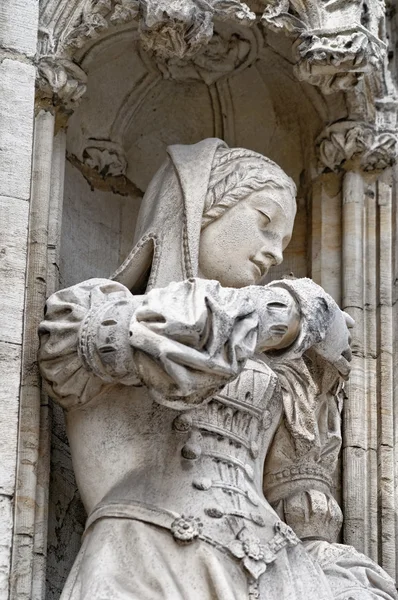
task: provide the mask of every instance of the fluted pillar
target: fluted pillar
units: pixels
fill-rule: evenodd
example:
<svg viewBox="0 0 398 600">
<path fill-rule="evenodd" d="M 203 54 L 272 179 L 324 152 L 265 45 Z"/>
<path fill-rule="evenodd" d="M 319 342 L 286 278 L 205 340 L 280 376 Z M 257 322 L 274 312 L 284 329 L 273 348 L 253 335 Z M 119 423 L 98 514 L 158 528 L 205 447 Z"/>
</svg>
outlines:
<svg viewBox="0 0 398 600">
<path fill-rule="evenodd" d="M 397 501 L 394 490 L 393 445 L 394 425 L 393 421 L 392 308 L 392 191 L 386 168 L 396 160 L 396 139 L 394 133 L 376 130 L 367 124 L 347 121 L 330 126 L 319 139 L 319 151 L 321 162 L 325 169 L 341 174 L 341 307 L 355 319 L 352 346 L 353 355 L 351 376 L 346 385 L 346 397 L 343 413 L 342 494 L 344 520 L 343 541 L 352 545 L 378 562 L 394 577 L 396 544 L 394 511 Z"/>
</svg>

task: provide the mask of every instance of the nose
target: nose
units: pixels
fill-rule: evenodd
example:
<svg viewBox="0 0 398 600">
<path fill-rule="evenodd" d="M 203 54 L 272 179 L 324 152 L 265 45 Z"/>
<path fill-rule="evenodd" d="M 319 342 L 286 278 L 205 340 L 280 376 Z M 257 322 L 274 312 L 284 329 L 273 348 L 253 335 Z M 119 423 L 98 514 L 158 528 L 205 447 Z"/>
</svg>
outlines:
<svg viewBox="0 0 398 600">
<path fill-rule="evenodd" d="M 278 265 L 282 263 L 283 259 L 283 256 L 282 249 L 276 245 L 271 248 L 267 247 L 263 247 L 261 250 L 261 254 L 266 258 L 271 258 L 272 261 L 274 265 Z"/>
</svg>

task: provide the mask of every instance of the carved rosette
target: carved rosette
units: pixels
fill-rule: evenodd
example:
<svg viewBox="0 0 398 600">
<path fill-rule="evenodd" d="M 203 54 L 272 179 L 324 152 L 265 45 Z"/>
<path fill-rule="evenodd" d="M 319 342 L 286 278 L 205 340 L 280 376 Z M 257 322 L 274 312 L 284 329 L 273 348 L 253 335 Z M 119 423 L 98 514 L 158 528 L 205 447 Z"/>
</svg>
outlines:
<svg viewBox="0 0 398 600">
<path fill-rule="evenodd" d="M 384 37 L 384 0 L 375 0 L 363 7 L 361 0 L 348 0 L 344 2 L 327 3 L 317 0 L 310 0 L 304 3 L 297 0 L 269 0 L 262 18 L 264 25 L 275 31 L 282 31 L 294 37 L 293 54 L 296 61 L 295 72 L 298 79 L 320 87 L 324 94 L 353 88 L 365 73 L 372 71 L 382 64 L 386 49 L 386 43 L 380 36 Z"/>
<path fill-rule="evenodd" d="M 321 168 L 336 171 L 342 170 L 348 162 L 354 161 L 365 171 L 369 172 L 384 169 L 395 164 L 398 154 L 398 139 L 396 133 L 391 131 L 379 131 L 374 127 L 368 124 L 350 121 L 346 121 L 333 124 L 324 131 L 318 140 L 318 149 Z"/>
</svg>

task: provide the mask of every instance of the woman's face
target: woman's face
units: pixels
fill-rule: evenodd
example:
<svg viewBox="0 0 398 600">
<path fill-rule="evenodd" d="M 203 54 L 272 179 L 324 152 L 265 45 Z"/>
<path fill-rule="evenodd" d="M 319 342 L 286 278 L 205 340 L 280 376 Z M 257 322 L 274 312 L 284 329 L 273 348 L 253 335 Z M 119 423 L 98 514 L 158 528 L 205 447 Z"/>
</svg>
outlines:
<svg viewBox="0 0 398 600">
<path fill-rule="evenodd" d="M 219 218 L 208 225 L 201 233 L 199 253 L 199 277 L 217 280 L 224 286 L 237 288 L 259 283 L 271 266 L 282 263 L 283 253 L 291 238 L 295 213 L 295 200 L 287 188 L 274 189 L 270 187 L 254 192 L 228 210 Z M 286 207 L 286 213 L 279 205 Z"/>
</svg>

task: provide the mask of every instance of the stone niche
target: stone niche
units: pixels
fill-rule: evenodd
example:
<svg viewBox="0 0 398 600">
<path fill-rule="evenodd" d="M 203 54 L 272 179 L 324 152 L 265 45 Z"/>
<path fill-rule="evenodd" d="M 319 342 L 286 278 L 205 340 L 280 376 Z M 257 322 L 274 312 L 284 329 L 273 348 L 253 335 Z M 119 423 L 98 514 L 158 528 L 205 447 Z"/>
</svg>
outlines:
<svg viewBox="0 0 398 600">
<path fill-rule="evenodd" d="M 269 273 L 266 282 L 283 276 L 310 277 L 355 317 L 353 373 L 347 391 L 342 458 L 334 489 L 346 517 L 341 539 L 377 561 L 395 578 L 396 544 L 396 500 L 394 486 L 396 398 L 391 358 L 396 346 L 394 281 L 397 267 L 395 254 L 396 186 L 396 159 L 395 13 L 389 12 L 387 40 L 384 2 L 349 2 L 345 8 L 332 8 L 334 29 L 327 20 L 310 24 L 304 2 L 247 2 L 244 22 L 214 13 L 214 30 L 198 34 L 199 43 L 180 48 L 173 36 L 183 20 L 180 14 L 170 16 L 171 42 L 163 39 L 158 26 L 136 18 L 139 2 L 73 2 L 66 23 L 74 23 L 75 33 L 60 32 L 58 46 L 49 44 L 55 16 L 66 10 L 61 2 L 43 2 L 39 40 L 41 58 L 37 88 L 37 112 L 50 110 L 54 118 L 52 167 L 62 170 L 51 190 L 58 189 L 58 208 L 49 207 L 50 224 L 48 236 L 49 274 L 54 273 L 45 295 L 92 277 L 109 277 L 131 250 L 137 212 L 148 183 L 164 159 L 168 144 L 192 144 L 210 136 L 224 139 L 230 147 L 247 147 L 273 159 L 294 179 L 298 190 L 298 208 L 292 240 L 285 252 L 284 262 Z M 49 416 L 40 433 L 39 484 L 44 489 L 39 523 L 36 515 L 35 532 L 43 544 L 40 556 L 30 557 L 37 580 L 46 578 L 46 590 L 40 597 L 57 600 L 80 546 L 86 516 L 77 491 L 61 408 L 49 402 Z M 16 552 L 15 568 L 24 561 Z M 386 49 L 389 40 L 391 49 L 388 64 Z M 326 37 L 316 37 L 323 27 Z M 311 0 L 309 8 L 323 1 Z M 340 28 L 340 38 L 331 39 Z"/>
<path fill-rule="evenodd" d="M 328 108 L 321 94 L 312 85 L 299 83 L 294 76 L 290 58 L 291 50 L 284 38 L 271 33 L 267 35 L 262 27 L 242 28 L 218 24 L 214 39 L 201 59 L 187 64 L 181 60 L 169 65 L 144 51 L 134 31 L 117 32 L 94 45 L 81 56 L 80 64 L 88 75 L 87 93 L 69 121 L 68 129 L 60 261 L 60 286 L 65 287 L 91 277 L 107 277 L 114 271 L 131 249 L 136 217 L 141 198 L 151 178 L 164 159 L 166 146 L 177 143 L 190 144 L 207 137 L 221 137 L 231 146 L 250 148 L 271 158 L 292 176 L 298 188 L 298 209 L 293 237 L 281 266 L 274 268 L 268 279 L 278 278 L 284 274 L 300 277 L 311 276 L 311 177 L 316 168 L 315 141 L 328 114 Z M 84 512 L 78 498 L 60 409 L 54 407 L 50 504 L 48 572 L 49 598 L 56 600 L 73 562 L 84 523 Z M 333 103 L 334 110 L 344 103 L 338 94 Z"/>
</svg>

